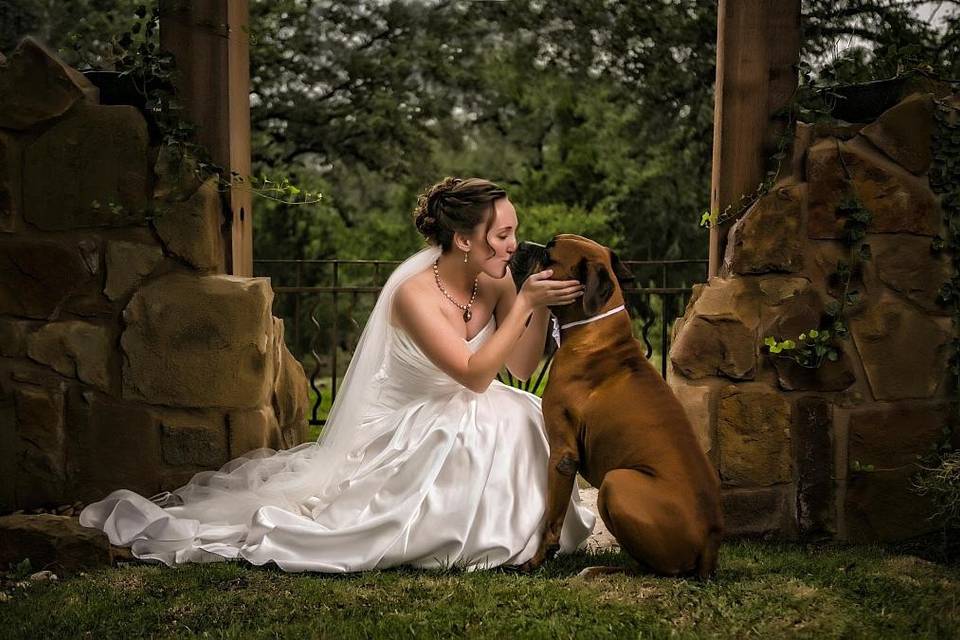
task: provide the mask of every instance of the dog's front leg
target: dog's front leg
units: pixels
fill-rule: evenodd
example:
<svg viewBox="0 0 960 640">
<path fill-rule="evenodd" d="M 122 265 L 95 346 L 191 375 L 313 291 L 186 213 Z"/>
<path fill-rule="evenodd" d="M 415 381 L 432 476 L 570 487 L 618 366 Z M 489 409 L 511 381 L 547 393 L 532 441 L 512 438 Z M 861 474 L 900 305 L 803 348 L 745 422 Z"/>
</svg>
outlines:
<svg viewBox="0 0 960 640">
<path fill-rule="evenodd" d="M 537 551 L 532 558 L 522 565 L 521 569 L 527 571 L 537 568 L 547 559 L 553 556 L 559 548 L 560 533 L 570 501 L 577 472 L 580 465 L 577 441 L 577 425 L 571 413 L 564 407 L 544 402 L 544 420 L 550 448 L 548 469 L 546 503 L 543 536 Z"/>
</svg>

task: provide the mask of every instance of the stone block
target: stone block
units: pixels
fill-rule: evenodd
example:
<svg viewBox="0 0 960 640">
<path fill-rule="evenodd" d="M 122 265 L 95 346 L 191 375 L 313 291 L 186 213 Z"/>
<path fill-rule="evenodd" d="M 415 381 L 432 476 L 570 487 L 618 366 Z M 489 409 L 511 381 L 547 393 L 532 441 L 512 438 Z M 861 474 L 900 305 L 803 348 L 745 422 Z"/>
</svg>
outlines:
<svg viewBox="0 0 960 640">
<path fill-rule="evenodd" d="M 116 554 L 106 535 L 98 529 L 82 526 L 76 517 L 47 514 L 28 515 L 19 514 L 0 516 L 0 565 L 5 567 L 29 557 L 32 566 L 51 570 L 59 576 L 76 571 L 111 565 Z"/>
<path fill-rule="evenodd" d="M 106 285 L 103 291 L 106 296 L 112 300 L 124 298 L 138 286 L 143 278 L 151 273 L 163 256 L 163 252 L 158 245 L 117 240 L 108 244 L 106 255 Z"/>
<path fill-rule="evenodd" d="M 851 413 L 848 434 L 848 467 L 856 460 L 863 464 L 872 464 L 878 470 L 889 470 L 914 465 L 917 461 L 917 455 L 930 454 L 932 444 L 939 441 L 948 419 L 950 408 L 946 405 L 910 405 L 886 403 Z"/>
<path fill-rule="evenodd" d="M 161 470 L 161 441 L 159 420 L 152 412 L 137 404 L 120 401 L 99 392 L 72 387 L 67 397 L 67 413 L 72 435 L 68 451 L 68 471 L 71 481 L 71 498 L 88 502 L 102 499 L 108 492 L 121 488 L 129 489 L 148 497 L 158 493 Z"/>
<path fill-rule="evenodd" d="M 885 293 L 870 304 L 864 313 L 850 320 L 851 333 L 856 343 L 874 398 L 878 400 L 898 400 L 914 398 L 928 398 L 933 397 L 944 380 L 952 331 L 949 317 L 931 317 L 902 302 L 890 293 Z"/>
<path fill-rule="evenodd" d="M 792 481 L 791 458 L 791 409 L 789 401 L 765 385 L 757 383 L 749 385 L 730 385 L 721 391 L 718 399 L 717 428 L 721 480 L 725 486 L 738 486 L 759 487 Z"/>
<path fill-rule="evenodd" d="M 880 282 L 925 310 L 934 313 L 947 314 L 950 310 L 936 301 L 940 287 L 949 280 L 951 274 L 949 258 L 946 254 L 934 255 L 931 250 L 931 240 L 926 237 L 903 234 L 881 236 L 872 236 L 869 243 L 872 249 L 873 257 L 867 264 L 866 268 L 872 272 Z"/>
<path fill-rule="evenodd" d="M 308 381 L 301 363 L 295 359 L 286 346 L 284 339 L 284 325 L 281 319 L 273 317 L 275 349 L 275 357 L 278 367 L 272 395 L 272 404 L 276 418 L 281 428 L 285 430 L 293 429 L 293 434 L 299 439 L 293 444 L 289 444 L 289 437 L 287 446 L 293 446 L 303 441 L 309 431 L 306 416 L 309 404 Z"/>
<path fill-rule="evenodd" d="M 153 224 L 166 249 L 200 271 L 224 271 L 224 250 L 221 229 L 223 222 L 222 207 L 216 178 L 210 178 L 188 199 L 182 202 L 165 202 L 158 204 L 158 212 Z"/>
<path fill-rule="evenodd" d="M 273 364 L 271 307 L 273 292 L 268 278 L 250 278 L 221 275 L 197 275 L 173 273 L 150 280 L 134 294 L 123 313 L 126 326 L 121 337 L 121 346 L 125 357 L 123 367 L 123 398 L 177 407 L 254 408 L 269 403 L 273 384 Z"/>
<path fill-rule="evenodd" d="M 64 392 L 59 388 L 20 388 L 15 391 L 15 402 L 17 426 L 17 459 L 15 489 L 18 506 L 29 507 L 59 501 L 64 493 L 66 480 L 66 437 L 64 427 Z"/>
<path fill-rule="evenodd" d="M 17 452 L 18 446 L 16 428 L 16 413 L 14 397 L 5 393 L 0 392 L 0 513 L 16 509 L 16 482 Z"/>
<path fill-rule="evenodd" d="M 39 363 L 49 366 L 64 376 L 76 378 L 105 392 L 110 391 L 110 362 L 114 348 L 110 330 L 106 327 L 82 321 L 63 321 L 44 325 L 30 335 L 27 341 L 27 353 L 30 358 Z"/>
<path fill-rule="evenodd" d="M 167 464 L 177 466 L 189 465 L 212 468 L 218 468 L 228 460 L 228 446 L 225 425 L 221 415 L 214 418 L 203 419 L 198 417 L 191 420 L 162 418 L 162 449 L 163 461 Z"/>
<path fill-rule="evenodd" d="M 20 185 L 22 180 L 22 150 L 14 138 L 7 133 L 0 131 L 0 232 L 7 233 L 12 233 L 20 230 L 20 211 L 22 210 Z"/>
<path fill-rule="evenodd" d="M 70 115 L 58 122 L 26 147 L 24 152 L 23 185 L 24 219 L 42 230 L 62 230 L 90 227 L 108 227 L 146 224 L 149 189 L 148 138 L 146 122 L 135 107 L 125 105 L 105 106 L 80 104 Z"/>
<path fill-rule="evenodd" d="M 13 357 L 21 357 L 26 355 L 27 345 L 27 336 L 31 330 L 31 326 L 29 322 L 10 318 L 0 318 L 0 356 Z"/>
<path fill-rule="evenodd" d="M 61 116 L 79 101 L 85 99 L 96 101 L 99 93 L 96 87 L 79 72 L 62 62 L 54 52 L 32 37 L 28 36 L 22 39 L 8 60 L 0 66 L 0 128 L 25 130 L 52 118 Z"/>
<path fill-rule="evenodd" d="M 850 141 L 840 142 L 835 139 L 823 139 L 810 147 L 807 162 L 808 192 L 808 235 L 812 238 L 842 238 L 845 219 L 836 215 L 837 206 L 852 189 L 873 217 L 868 229 L 874 233 L 908 233 L 931 236 L 940 232 L 940 210 L 936 198 L 924 181 L 908 172 L 885 156 L 861 136 Z M 850 174 L 849 186 L 846 177 L 846 171 Z"/>
<path fill-rule="evenodd" d="M 908 466 L 889 471 L 880 471 L 852 473 L 848 478 L 846 495 L 844 504 L 846 527 L 845 537 L 847 541 L 857 543 L 889 542 L 901 540 L 933 531 L 941 527 L 941 523 L 930 519 L 935 510 L 929 496 L 921 496 L 911 489 L 912 476 L 916 471 L 915 467 Z"/>
<path fill-rule="evenodd" d="M 827 399 L 815 396 L 798 398 L 794 406 L 793 419 L 793 439 L 795 450 L 797 510 L 797 521 L 801 535 L 808 537 L 833 536 L 836 529 L 834 513 L 834 481 L 832 476 L 833 460 L 833 424 L 832 405 Z"/>
<path fill-rule="evenodd" d="M 172 145 L 160 145 L 153 171 L 157 178 L 153 193 L 153 198 L 173 202 L 180 202 L 188 199 L 199 189 L 202 184 L 198 176 L 196 159 L 189 155 L 183 155 Z"/>
<path fill-rule="evenodd" d="M 931 146 L 931 139 L 934 123 L 934 95 L 917 93 L 909 96 L 883 113 L 877 120 L 862 129 L 862 135 L 898 164 L 918 176 L 926 173 L 932 161 Z"/>
<path fill-rule="evenodd" d="M 790 538 L 794 527 L 788 490 L 785 485 L 766 488 L 736 489 L 722 489 L 721 494 L 721 505 L 724 516 L 724 538 L 745 537 Z"/>
<path fill-rule="evenodd" d="M 742 274 L 777 272 L 797 272 L 803 265 L 802 205 L 804 185 L 792 184 L 782 186 L 760 198 L 729 230 L 724 261 L 731 273 Z"/>
<path fill-rule="evenodd" d="M 715 428 L 716 402 L 717 392 L 716 385 L 695 385 L 687 383 L 682 377 L 675 377 L 670 382 L 670 386 L 678 400 L 683 407 L 703 451 L 714 465 L 718 463 L 715 441 Z"/>
<path fill-rule="evenodd" d="M 77 247 L 49 241 L 0 237 L 0 313 L 24 317 L 46 319 L 71 296 L 96 286 L 96 280 L 85 264 Z"/>
<path fill-rule="evenodd" d="M 230 412 L 227 417 L 229 438 L 229 457 L 233 459 L 250 451 L 261 448 L 282 449 L 285 445 L 277 418 L 272 407 L 265 407 L 256 409 Z"/>
</svg>

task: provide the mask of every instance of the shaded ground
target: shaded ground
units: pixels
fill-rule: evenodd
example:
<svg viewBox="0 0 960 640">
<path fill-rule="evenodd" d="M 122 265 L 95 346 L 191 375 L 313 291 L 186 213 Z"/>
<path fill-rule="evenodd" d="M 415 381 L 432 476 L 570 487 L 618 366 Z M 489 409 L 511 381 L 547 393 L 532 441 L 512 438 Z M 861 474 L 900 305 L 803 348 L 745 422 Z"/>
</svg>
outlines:
<svg viewBox="0 0 960 640">
<path fill-rule="evenodd" d="M 809 546 L 739 541 L 722 545 L 718 576 L 709 582 L 638 575 L 608 575 L 587 582 L 575 576 L 580 569 L 593 564 L 627 564 L 629 560 L 618 552 L 561 556 L 530 576 L 495 569 L 479 572 L 392 570 L 345 575 L 288 574 L 271 567 L 254 567 L 236 561 L 174 568 L 138 564 L 14 588 L 8 600 L 0 603 L 0 628 L 6 638 L 214 637 L 219 638 L 330 637 L 578 637 L 601 638 L 648 637 L 817 637 L 947 638 L 960 636 L 960 567 L 941 565 L 878 547 Z"/>
</svg>

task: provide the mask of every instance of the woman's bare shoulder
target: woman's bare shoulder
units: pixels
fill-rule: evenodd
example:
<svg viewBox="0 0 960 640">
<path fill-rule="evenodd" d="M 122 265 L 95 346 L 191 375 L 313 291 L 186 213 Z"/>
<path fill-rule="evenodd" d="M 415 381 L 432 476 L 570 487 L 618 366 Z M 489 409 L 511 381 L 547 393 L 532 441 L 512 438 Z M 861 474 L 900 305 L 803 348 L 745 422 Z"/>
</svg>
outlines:
<svg viewBox="0 0 960 640">
<path fill-rule="evenodd" d="M 410 277 L 398 286 L 393 302 L 393 310 L 398 317 L 395 317 L 393 323 L 398 326 L 403 326 L 401 317 L 406 316 L 405 311 L 409 312 L 415 306 L 422 304 L 423 298 L 423 294 L 426 289 L 428 272 L 424 271 L 416 274 Z"/>
</svg>

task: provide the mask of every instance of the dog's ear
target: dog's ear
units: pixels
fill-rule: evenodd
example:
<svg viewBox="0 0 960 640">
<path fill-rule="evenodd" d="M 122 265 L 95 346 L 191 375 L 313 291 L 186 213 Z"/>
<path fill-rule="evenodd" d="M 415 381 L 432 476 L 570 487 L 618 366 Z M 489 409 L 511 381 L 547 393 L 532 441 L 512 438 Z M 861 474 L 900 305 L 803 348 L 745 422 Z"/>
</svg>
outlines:
<svg viewBox="0 0 960 640">
<path fill-rule="evenodd" d="M 585 314 L 589 317 L 597 314 L 602 307 L 608 302 L 614 291 L 613 282 L 605 265 L 591 262 L 583 258 L 578 265 L 579 279 L 586 286 L 583 297 L 583 307 Z"/>
<path fill-rule="evenodd" d="M 635 287 L 636 283 L 635 277 L 625 265 L 620 260 L 616 253 L 611 250 L 609 250 L 611 265 L 622 291 L 626 286 Z"/>
</svg>

